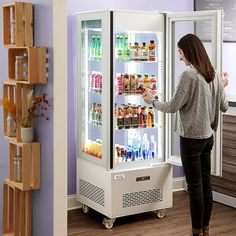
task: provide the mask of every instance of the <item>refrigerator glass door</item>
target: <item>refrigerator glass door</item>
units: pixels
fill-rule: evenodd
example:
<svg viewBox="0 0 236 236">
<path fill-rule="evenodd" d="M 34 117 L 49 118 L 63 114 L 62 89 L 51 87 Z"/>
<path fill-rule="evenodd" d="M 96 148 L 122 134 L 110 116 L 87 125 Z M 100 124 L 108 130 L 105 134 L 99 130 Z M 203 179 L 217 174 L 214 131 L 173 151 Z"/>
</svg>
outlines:
<svg viewBox="0 0 236 236">
<path fill-rule="evenodd" d="M 109 21 L 108 12 L 90 13 L 79 14 L 77 17 L 77 48 L 78 52 L 77 65 L 77 88 L 78 86 L 77 100 L 77 157 L 107 168 L 108 168 L 109 156 L 109 148 L 105 148 L 109 145 L 107 138 L 106 132 L 110 127 L 104 124 L 108 123 L 104 114 L 108 114 L 109 118 L 109 107 L 105 103 L 107 95 L 109 98 L 109 82 L 107 65 L 109 60 L 108 38 L 109 32 L 107 32 Z"/>
<path fill-rule="evenodd" d="M 113 111 L 114 116 L 113 123 L 114 134 L 113 151 L 113 169 L 119 169 L 148 166 L 164 162 L 164 115 L 145 102 L 142 96 L 144 87 L 154 94 L 157 94 L 162 101 L 164 97 L 164 14 L 159 14 L 144 12 L 124 12 L 114 11 L 113 38 L 114 52 L 113 56 L 114 68 L 113 78 L 114 90 L 113 102 L 114 106 Z"/>
<path fill-rule="evenodd" d="M 186 69 L 186 65 L 181 61 L 179 59 L 177 43 L 181 37 L 189 33 L 192 33 L 196 35 L 202 40 L 214 68 L 221 74 L 222 68 L 222 23 L 222 11 L 200 11 L 196 12 L 167 14 L 166 26 L 167 28 L 167 66 L 166 83 L 167 90 L 166 97 L 166 101 L 169 101 L 173 94 L 175 89 L 179 82 L 179 75 Z M 181 165 L 181 162 L 179 146 L 179 136 L 174 131 L 175 123 L 177 118 L 176 114 L 169 114 L 166 116 L 168 127 L 166 141 L 169 145 L 166 146 L 166 150 L 168 161 L 176 165 Z M 221 175 L 221 160 L 222 156 L 221 133 L 221 117 L 217 133 L 215 135 L 215 145 L 212 152 L 212 174 Z"/>
</svg>

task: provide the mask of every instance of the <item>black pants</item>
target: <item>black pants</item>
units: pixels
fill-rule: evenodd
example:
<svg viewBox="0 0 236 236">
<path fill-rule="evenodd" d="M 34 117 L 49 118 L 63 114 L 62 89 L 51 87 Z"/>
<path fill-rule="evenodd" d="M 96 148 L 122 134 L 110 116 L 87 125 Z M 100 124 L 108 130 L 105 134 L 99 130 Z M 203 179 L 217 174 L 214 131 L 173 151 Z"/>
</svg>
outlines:
<svg viewBox="0 0 236 236">
<path fill-rule="evenodd" d="M 205 139 L 192 139 L 188 138 L 180 137 L 180 149 L 182 162 L 185 176 L 188 187 L 188 191 L 190 199 L 190 209 L 193 229 L 201 229 L 205 227 L 209 226 L 210 216 L 211 218 L 212 204 L 213 200 L 212 197 L 212 193 L 210 176 L 211 166 L 211 151 L 214 143 L 213 136 L 209 138 Z"/>
</svg>

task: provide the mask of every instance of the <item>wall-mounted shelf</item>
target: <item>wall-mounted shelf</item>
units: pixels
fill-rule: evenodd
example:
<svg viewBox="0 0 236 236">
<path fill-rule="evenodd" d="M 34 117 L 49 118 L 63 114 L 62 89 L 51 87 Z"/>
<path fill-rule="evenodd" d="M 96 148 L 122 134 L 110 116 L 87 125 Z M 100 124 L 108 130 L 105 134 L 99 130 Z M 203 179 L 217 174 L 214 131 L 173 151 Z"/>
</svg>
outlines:
<svg viewBox="0 0 236 236">
<path fill-rule="evenodd" d="M 38 143 L 19 143 L 12 141 L 11 140 L 9 145 L 10 161 L 10 179 L 7 181 L 9 182 L 15 187 L 23 191 L 27 190 L 38 189 L 40 188 L 40 144 Z M 21 181 L 19 182 L 15 181 L 15 177 L 14 175 L 15 171 L 14 158 L 16 154 L 17 150 L 17 147 L 20 151 L 21 159 Z"/>
<path fill-rule="evenodd" d="M 7 118 L 8 114 L 4 109 L 3 115 L 4 113 L 4 136 L 8 138 L 6 139 L 12 140 L 10 139 L 14 138 L 19 142 L 21 142 L 20 133 L 20 126 L 21 128 L 20 120 L 27 115 L 27 102 L 28 104 L 27 98 L 27 94 L 31 91 L 33 90 L 33 85 L 17 83 L 13 80 L 8 80 L 3 82 L 3 98 L 7 98 L 10 101 L 16 104 L 16 118 L 17 116 L 16 123 L 16 131 L 14 136 L 10 137 L 8 136 L 7 131 Z"/>
<path fill-rule="evenodd" d="M 3 186 L 3 235 L 6 236 L 13 235 L 31 236 L 32 234 L 32 191 L 22 191 L 18 189 L 8 181 L 4 179 Z"/>
<path fill-rule="evenodd" d="M 15 2 L 11 4 L 7 4 L 3 6 L 3 36 L 4 46 L 6 47 L 27 46 L 32 46 L 33 44 L 33 7 L 32 3 Z"/>
<path fill-rule="evenodd" d="M 19 47 L 15 48 L 9 48 L 8 51 L 8 76 L 10 81 L 16 81 L 17 83 L 30 84 L 46 84 L 47 82 L 48 72 L 47 65 L 48 67 L 47 58 L 47 48 L 43 47 Z M 26 79 L 22 78 L 21 80 L 16 80 L 15 74 L 16 74 L 15 68 L 16 56 L 23 56 L 25 53 L 27 56 L 27 61 L 26 65 L 27 77 Z"/>
</svg>

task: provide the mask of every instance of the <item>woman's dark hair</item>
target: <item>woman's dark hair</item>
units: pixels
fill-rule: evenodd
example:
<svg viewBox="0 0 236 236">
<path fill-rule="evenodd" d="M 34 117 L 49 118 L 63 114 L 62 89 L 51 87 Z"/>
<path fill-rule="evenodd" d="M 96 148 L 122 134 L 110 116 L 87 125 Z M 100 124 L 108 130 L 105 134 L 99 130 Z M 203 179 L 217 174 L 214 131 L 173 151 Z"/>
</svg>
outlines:
<svg viewBox="0 0 236 236">
<path fill-rule="evenodd" d="M 178 47 L 183 51 L 185 57 L 198 71 L 205 79 L 208 83 L 214 80 L 215 76 L 215 71 L 210 61 L 206 51 L 202 42 L 198 37 L 193 34 L 187 34 L 180 39 L 178 43 Z"/>
</svg>

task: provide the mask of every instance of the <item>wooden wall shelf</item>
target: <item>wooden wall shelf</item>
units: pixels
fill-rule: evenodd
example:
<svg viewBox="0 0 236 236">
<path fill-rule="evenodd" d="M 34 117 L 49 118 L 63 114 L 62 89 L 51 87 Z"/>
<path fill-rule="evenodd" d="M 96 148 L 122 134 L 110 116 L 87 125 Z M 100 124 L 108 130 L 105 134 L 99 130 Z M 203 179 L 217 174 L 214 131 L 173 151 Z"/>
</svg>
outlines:
<svg viewBox="0 0 236 236">
<path fill-rule="evenodd" d="M 6 98 L 16 104 L 16 118 L 17 116 L 16 125 L 17 123 L 16 131 L 14 136 L 9 137 L 7 133 L 7 117 L 8 115 L 5 109 L 3 113 L 4 117 L 4 136 L 9 139 L 16 138 L 17 142 L 21 142 L 20 133 L 20 126 L 21 128 L 20 120 L 24 117 L 26 117 L 27 111 L 27 95 L 32 89 L 33 91 L 33 85 L 24 84 L 16 83 L 15 81 L 9 80 L 3 82 L 3 98 Z"/>
<path fill-rule="evenodd" d="M 8 184 L 17 188 L 23 191 L 27 190 L 38 189 L 40 188 L 40 144 L 38 143 L 19 143 L 11 141 L 10 142 L 9 146 L 10 160 L 10 179 L 6 180 Z M 22 167 L 21 165 L 22 181 L 20 182 L 15 182 L 14 175 L 15 169 L 14 162 L 14 158 L 16 154 L 16 151 L 17 147 L 19 148 L 21 157 L 22 157 Z"/>
<path fill-rule="evenodd" d="M 33 44 L 33 7 L 32 3 L 15 2 L 11 4 L 7 4 L 3 6 L 3 37 L 4 45 L 5 47 L 26 46 L 32 46 Z M 14 35 L 13 37 L 11 36 Z"/>
<path fill-rule="evenodd" d="M 32 191 L 22 191 L 18 189 L 11 185 L 8 181 L 4 180 L 3 185 L 3 234 L 4 236 L 8 235 L 17 235 L 32 236 Z"/>
<path fill-rule="evenodd" d="M 10 81 L 14 81 L 15 79 L 15 66 L 16 56 L 23 56 L 24 53 L 26 53 L 28 57 L 28 64 L 27 62 L 28 67 L 27 72 L 28 70 L 28 80 L 19 80 L 15 81 L 18 83 L 31 84 L 45 84 L 47 83 L 48 71 L 47 64 L 48 66 L 47 59 L 47 48 L 43 47 L 18 47 L 16 48 L 9 48 L 8 51 L 8 76 Z"/>
</svg>

